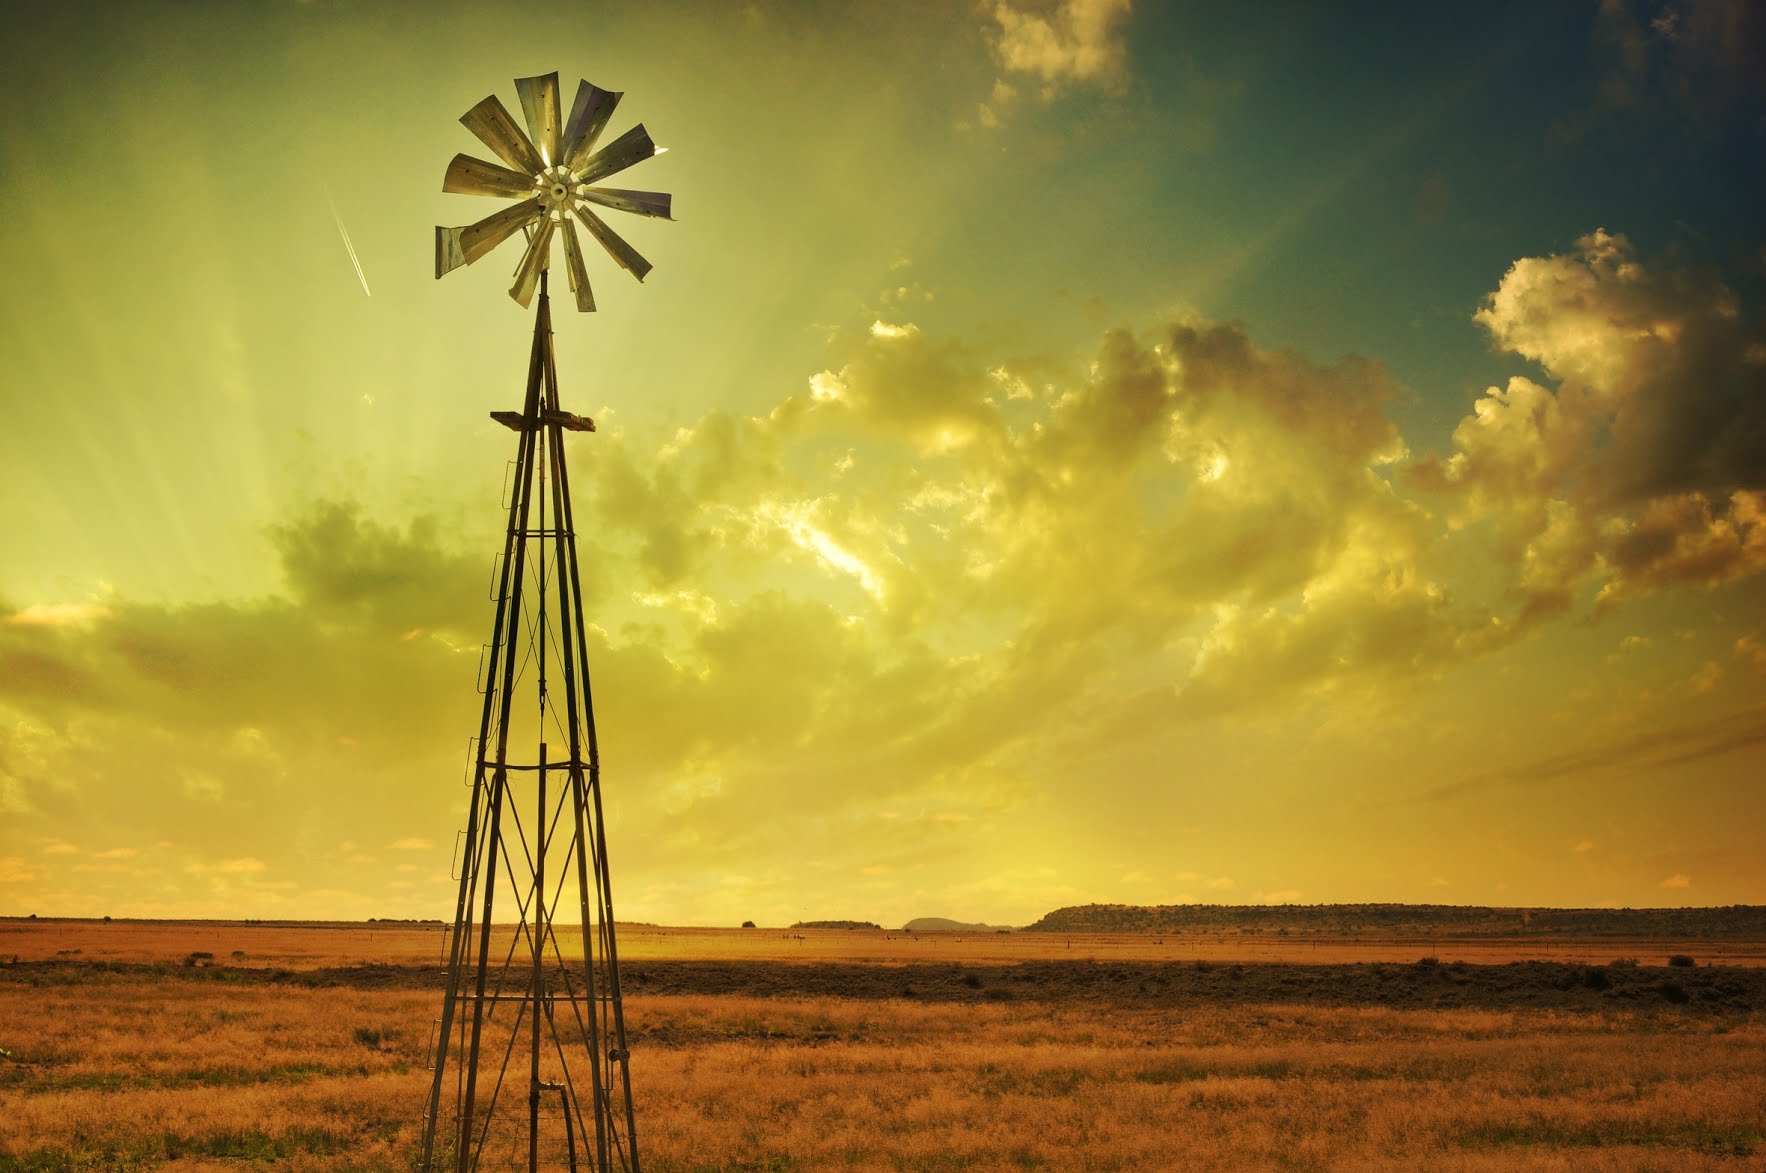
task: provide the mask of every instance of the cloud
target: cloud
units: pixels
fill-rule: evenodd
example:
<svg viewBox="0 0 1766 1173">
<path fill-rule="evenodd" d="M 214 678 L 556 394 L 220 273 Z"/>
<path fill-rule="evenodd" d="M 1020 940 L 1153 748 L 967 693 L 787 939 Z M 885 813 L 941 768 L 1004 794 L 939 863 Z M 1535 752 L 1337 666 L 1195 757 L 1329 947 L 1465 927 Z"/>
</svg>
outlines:
<svg viewBox="0 0 1766 1173">
<path fill-rule="evenodd" d="M 28 671 L 0 671 L 0 803 L 59 852 L 75 853 L 68 841 L 155 842 L 155 851 L 120 847 L 95 856 L 159 870 L 170 886 L 186 864 L 203 865 L 206 875 L 244 875 L 257 863 L 284 875 L 312 857 L 306 844 L 361 825 L 398 826 L 394 814 L 424 776 L 455 778 L 473 696 L 470 689 L 478 639 L 457 646 L 438 638 L 401 639 L 412 615 L 442 630 L 481 626 L 484 561 L 445 551 L 439 526 L 419 521 L 402 528 L 366 524 L 353 505 L 325 503 L 288 519 L 274 534 L 288 584 L 282 596 L 178 606 L 115 599 L 77 624 L 0 624 L 0 663 Z M 212 868 L 175 845 L 195 838 L 229 844 L 231 863 Z M 156 899 L 162 891 L 141 883 L 102 904 Z"/>
<path fill-rule="evenodd" d="M 1761 570 L 1761 490 L 1701 483 L 1644 492 L 1588 467 L 1616 444 L 1642 445 L 1659 469 L 1739 470 L 1732 447 L 1673 460 L 1616 422 L 1682 368 L 1691 341 L 1716 339 L 1701 371 L 1746 366 L 1708 282 L 1635 273 L 1615 236 L 1553 263 L 1561 281 L 1519 265 L 1487 303 L 1485 329 L 1541 368 L 1485 395 L 1443 456 L 1416 460 L 1389 414 L 1405 393 L 1377 362 L 1351 356 L 1327 362 L 1259 342 L 1245 326 L 1185 316 L 1111 328 L 1071 354 L 1025 353 L 866 313 L 795 384 L 747 413 L 717 410 L 660 430 L 608 429 L 573 481 L 588 614 L 587 645 L 610 802 L 618 803 L 622 864 L 679 919 L 737 898 L 794 920 L 790 868 L 755 872 L 753 859 L 795 858 L 802 841 L 905 878 L 935 874 L 944 896 L 996 897 L 987 885 L 949 886 L 1005 828 L 1063 816 L 1061 777 L 1090 776 L 1085 801 L 1147 800 L 1148 778 L 1099 766 L 1120 754 L 1154 755 L 1181 729 L 1295 712 L 1320 697 L 1375 711 L 1457 666 L 1505 647 L 1554 614 L 1543 602 L 1596 582 L 1614 609 L 1639 593 L 1737 581 Z M 195 899 L 215 899 L 214 884 L 296 883 L 358 916 L 443 908 L 426 879 L 387 897 L 403 853 L 451 843 L 461 822 L 463 757 L 482 702 L 471 689 L 493 606 L 484 596 L 490 556 L 440 516 L 378 521 L 353 501 L 325 500 L 299 507 L 270 532 L 283 584 L 267 596 L 180 606 L 111 597 L 91 611 L 0 608 L 70 621 L 0 623 L 0 804 L 37 842 L 225 842 L 227 859 L 262 865 L 228 871 L 185 846 L 156 847 L 129 860 Z M 1631 761 L 1655 768 L 1758 744 L 1760 716 L 1752 712 L 1461 782 L 1447 789 L 1555 778 Z M 1636 340 L 1634 302 L 1682 325 Z M 393 836 L 389 859 L 327 846 Z M 1621 347 L 1583 348 L 1584 333 L 1619 329 Z M 665 891 L 685 858 L 704 880 Z M 1229 878 L 1196 876 L 1195 891 L 1226 892 Z M 1076 894 L 1060 877 L 1038 881 L 1035 892 Z M 747 876 L 735 896 L 717 877 Z M 71 861 L 43 855 L 44 875 Z"/>
<path fill-rule="evenodd" d="M 1660 887 L 1671 889 L 1685 889 L 1693 886 L 1690 877 L 1682 873 L 1677 873 L 1664 878 L 1660 883 Z"/>
<path fill-rule="evenodd" d="M 1091 86 L 1111 94 L 1121 93 L 1127 84 L 1127 51 L 1119 26 L 1130 12 L 1130 0 L 1059 0 L 1025 3 L 995 0 L 991 9 L 990 43 L 995 60 L 1006 75 L 995 80 L 987 100 L 977 107 L 976 122 L 984 129 L 997 129 L 1021 98 L 1013 78 L 1038 84 L 1045 102 L 1070 85 Z"/>
<path fill-rule="evenodd" d="M 109 617 L 111 609 L 101 604 L 87 603 L 36 604 L 6 615 L 0 622 L 23 626 L 57 627 L 86 625 Z"/>
<path fill-rule="evenodd" d="M 1725 502 L 1715 503 L 1702 494 L 1680 494 L 1650 501 L 1630 520 L 1613 528 L 1605 556 L 1614 578 L 1601 594 L 1608 601 L 1622 591 L 1659 589 L 1680 584 L 1709 585 L 1752 576 L 1766 569 L 1766 491 L 1737 491 Z"/>
<path fill-rule="evenodd" d="M 319 501 L 294 522 L 273 527 L 271 535 L 292 600 L 307 613 L 328 620 L 350 620 L 383 631 L 406 633 L 416 630 L 475 631 L 479 623 L 478 595 L 435 589 L 437 583 L 457 583 L 484 572 L 486 560 L 442 547 L 440 522 L 434 517 L 418 517 L 402 532 L 364 518 L 355 502 Z"/>
<path fill-rule="evenodd" d="M 1751 632 L 1737 639 L 1731 652 L 1735 657 L 1751 664 L 1757 672 L 1766 673 L 1766 642 Z"/>
<path fill-rule="evenodd" d="M 1740 711 L 1709 716 L 1663 728 L 1633 732 L 1595 747 L 1550 755 L 1514 769 L 1483 774 L 1433 788 L 1419 797 L 1430 799 L 1445 799 L 1494 786 L 1529 786 L 1566 779 L 1614 767 L 1639 771 L 1682 765 L 1747 749 L 1766 743 L 1766 707 L 1756 706 Z"/>
<path fill-rule="evenodd" d="M 1083 82 L 1111 88 L 1122 84 L 1127 55 L 1117 27 L 1130 10 L 1130 0 L 1060 0 L 1052 5 L 1013 4 L 1007 0 L 996 0 L 991 15 L 998 29 L 992 46 L 999 63 L 1007 72 L 1025 74 L 1051 86 L 1067 82 Z"/>
<path fill-rule="evenodd" d="M 1651 105 L 1661 105 L 1679 115 L 1692 115 L 1695 124 L 1706 124 L 1740 99 L 1765 90 L 1758 64 L 1766 55 L 1766 16 L 1748 0 L 1602 0 L 1595 23 L 1596 47 L 1605 65 L 1597 93 L 1603 106 L 1635 116 L 1647 114 Z"/>
<path fill-rule="evenodd" d="M 1580 238 L 1569 253 L 1517 260 L 1474 316 L 1499 347 L 1538 363 L 1555 387 L 1519 375 L 1487 391 L 1453 433 L 1450 455 L 1423 457 L 1408 470 L 1408 484 L 1453 495 L 1457 525 L 1488 518 L 1500 534 L 1499 554 L 1521 570 L 1516 590 L 1527 599 L 1526 617 L 1546 616 L 1569 607 L 1579 586 L 1591 579 L 1600 584 L 1600 602 L 1679 585 L 1713 585 L 1758 574 L 1766 563 L 1766 335 L 1726 287 L 1706 273 L 1644 267 L 1627 237 L 1600 230 Z"/>
<path fill-rule="evenodd" d="M 1766 335 L 1742 313 L 1732 293 L 1714 278 L 1687 270 L 1646 270 L 1626 236 L 1599 230 L 1579 239 L 1570 253 L 1517 260 L 1475 316 L 1499 347 L 1538 362 L 1560 385 L 1554 394 L 1525 381 L 1498 392 L 1456 434 L 1456 478 L 1492 485 L 1503 475 L 1532 490 L 1548 483 L 1572 498 L 1603 504 L 1627 502 L 1674 492 L 1766 488 Z"/>
</svg>

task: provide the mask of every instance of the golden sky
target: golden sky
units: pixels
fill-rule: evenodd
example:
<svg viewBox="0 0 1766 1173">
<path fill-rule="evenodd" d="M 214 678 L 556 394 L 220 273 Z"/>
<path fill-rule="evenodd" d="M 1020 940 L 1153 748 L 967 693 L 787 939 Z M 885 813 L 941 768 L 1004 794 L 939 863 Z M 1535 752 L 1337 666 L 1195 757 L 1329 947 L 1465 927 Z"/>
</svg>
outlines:
<svg viewBox="0 0 1766 1173">
<path fill-rule="evenodd" d="M 503 291 L 515 248 L 435 282 L 432 226 L 470 223 L 497 205 L 439 191 L 451 156 L 484 152 L 456 118 L 491 91 L 516 110 L 512 78 L 554 70 L 627 92 L 610 131 L 641 120 L 670 151 L 618 180 L 674 193 L 676 221 L 616 225 L 656 266 L 642 286 L 592 255 L 598 314 L 556 313 L 562 399 L 602 428 L 570 439 L 617 908 L 624 919 L 701 924 L 934 915 L 1020 924 L 1064 903 L 1381 901 L 1629 906 L 1766 902 L 1766 373 L 1762 14 L 1742 3 L 1496 6 L 1467 29 L 1446 13 L 1135 5 L 1121 0 L 995 0 L 979 5 L 123 5 L 34 13 L 0 51 L 0 395 L 0 914 L 446 918 L 478 661 L 512 439 L 486 413 L 519 405 L 532 321 Z"/>
</svg>

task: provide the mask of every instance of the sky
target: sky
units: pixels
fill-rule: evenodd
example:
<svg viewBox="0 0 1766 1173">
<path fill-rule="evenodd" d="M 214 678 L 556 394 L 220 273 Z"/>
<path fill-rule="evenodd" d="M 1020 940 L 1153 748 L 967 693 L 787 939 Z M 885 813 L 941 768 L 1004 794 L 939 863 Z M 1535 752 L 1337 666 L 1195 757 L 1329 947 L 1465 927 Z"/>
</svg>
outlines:
<svg viewBox="0 0 1766 1173">
<path fill-rule="evenodd" d="M 554 71 L 626 93 L 609 133 L 641 121 L 668 150 L 617 181 L 674 194 L 674 222 L 608 216 L 655 267 L 641 285 L 592 249 L 593 315 L 554 301 L 561 400 L 601 428 L 569 439 L 616 908 L 623 919 L 682 925 L 935 916 L 1018 925 L 1072 903 L 1413 902 L 1558 906 L 1766 904 L 1766 69 L 1766 11 L 1743 0 L 1244 7 L 1108 1 L 494 5 L 314 2 L 38 5 L 0 45 L 0 661 L 0 914 L 155 917 L 449 917 L 465 763 L 513 438 L 487 412 L 519 406 L 533 321 L 505 292 L 516 246 L 435 280 L 433 226 L 469 224 L 501 205 L 440 188 L 455 153 L 489 154 L 456 119 L 490 92 L 518 113 L 513 78 Z"/>
</svg>

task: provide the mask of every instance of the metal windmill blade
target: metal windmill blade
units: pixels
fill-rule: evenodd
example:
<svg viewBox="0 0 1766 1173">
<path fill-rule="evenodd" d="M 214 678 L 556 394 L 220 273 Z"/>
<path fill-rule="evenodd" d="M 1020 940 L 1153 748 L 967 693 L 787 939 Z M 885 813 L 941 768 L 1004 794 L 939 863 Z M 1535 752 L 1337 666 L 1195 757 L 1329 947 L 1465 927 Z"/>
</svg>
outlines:
<svg viewBox="0 0 1766 1173">
<path fill-rule="evenodd" d="M 527 241 L 509 295 L 522 306 L 529 306 L 540 273 L 550 267 L 552 242 L 563 239 L 567 275 L 579 312 L 596 309 L 574 217 L 618 264 L 641 281 L 653 266 L 588 205 L 646 217 L 673 219 L 670 194 L 592 185 L 662 152 L 641 123 L 596 150 L 597 143 L 623 94 L 580 81 L 568 118 L 562 118 L 557 73 L 515 80 L 527 130 L 522 127 L 493 93 L 462 116 L 461 122 L 502 161 L 492 162 L 461 153 L 450 162 L 442 183 L 444 192 L 512 199 L 516 202 L 468 226 L 435 228 L 436 277 L 477 261 L 519 230 Z"/>
</svg>

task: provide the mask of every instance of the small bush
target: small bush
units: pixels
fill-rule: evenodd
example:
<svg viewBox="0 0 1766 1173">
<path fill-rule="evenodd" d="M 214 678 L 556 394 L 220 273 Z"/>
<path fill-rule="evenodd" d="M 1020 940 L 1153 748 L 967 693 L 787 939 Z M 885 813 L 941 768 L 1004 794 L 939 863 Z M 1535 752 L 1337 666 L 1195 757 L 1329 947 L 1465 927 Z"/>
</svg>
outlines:
<svg viewBox="0 0 1766 1173">
<path fill-rule="evenodd" d="M 963 985 L 971 989 L 981 989 L 983 982 L 979 974 L 971 972 L 964 975 L 962 979 Z"/>
<path fill-rule="evenodd" d="M 1639 967 L 1639 960 L 1635 957 L 1620 957 L 1612 959 L 1609 963 L 1609 968 L 1620 969 L 1634 969 Z"/>
<path fill-rule="evenodd" d="M 1673 981 L 1665 981 L 1658 984 L 1656 988 L 1661 997 L 1670 1003 L 1679 1004 L 1684 1004 L 1690 1000 L 1690 995 L 1682 985 Z"/>
<path fill-rule="evenodd" d="M 1671 956 L 1668 961 L 1668 965 L 1672 967 L 1692 967 L 1696 966 L 1696 961 L 1692 956 L 1683 954 L 1676 954 Z"/>
</svg>

